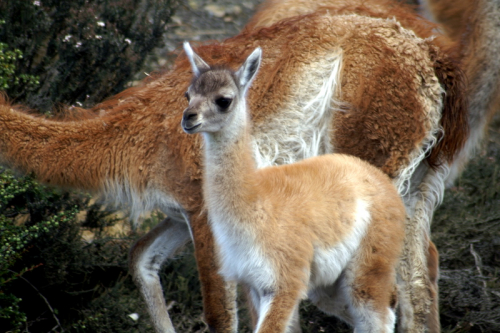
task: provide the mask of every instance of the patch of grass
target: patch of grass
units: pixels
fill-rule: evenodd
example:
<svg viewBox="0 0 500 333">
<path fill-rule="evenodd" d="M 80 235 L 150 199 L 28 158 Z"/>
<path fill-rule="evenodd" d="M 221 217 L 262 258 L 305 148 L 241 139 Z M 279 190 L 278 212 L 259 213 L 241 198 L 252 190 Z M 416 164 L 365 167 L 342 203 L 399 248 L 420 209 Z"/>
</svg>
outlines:
<svg viewBox="0 0 500 333">
<path fill-rule="evenodd" d="M 490 128 L 489 139 L 477 157 L 473 159 L 455 186 L 446 191 L 444 202 L 435 215 L 432 227 L 432 239 L 436 244 L 440 253 L 440 261 L 441 275 L 439 283 L 440 289 L 440 307 L 442 324 L 445 332 L 500 332 L 500 326 L 500 169 L 500 137 L 499 133 L 500 121 L 497 117 Z"/>
</svg>

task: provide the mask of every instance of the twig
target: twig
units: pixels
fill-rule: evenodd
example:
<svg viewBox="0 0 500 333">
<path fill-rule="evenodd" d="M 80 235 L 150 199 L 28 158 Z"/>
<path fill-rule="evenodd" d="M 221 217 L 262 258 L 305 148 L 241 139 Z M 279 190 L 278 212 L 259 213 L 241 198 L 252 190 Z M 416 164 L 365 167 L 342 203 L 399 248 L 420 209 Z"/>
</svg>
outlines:
<svg viewBox="0 0 500 333">
<path fill-rule="evenodd" d="M 487 283 L 482 272 L 482 268 L 481 270 L 482 264 L 482 260 L 478 253 L 474 250 L 473 244 L 471 242 L 470 247 L 470 252 L 473 256 L 475 260 L 476 268 L 482 281 L 485 298 L 485 301 L 482 306 L 486 311 L 489 306 L 490 302 L 490 300 L 487 288 Z"/>
<path fill-rule="evenodd" d="M 474 250 L 473 244 L 471 242 L 470 247 L 470 252 L 473 256 L 475 260 L 476 268 L 478 272 L 480 277 L 483 277 L 482 270 L 481 271 L 482 262 L 481 258 L 478 253 Z"/>
<path fill-rule="evenodd" d="M 58 327 L 61 325 L 57 325 L 53 327 L 49 332 L 49 333 L 55 331 L 57 328 Z"/>
<path fill-rule="evenodd" d="M 33 284 L 21 275 L 18 276 L 31 286 L 39 295 L 44 301 L 48 307 L 52 314 L 55 321 L 56 321 L 57 325 L 51 330 L 52 332 L 55 328 L 59 327 L 61 328 L 61 332 L 64 332 L 64 328 L 62 326 L 53 309 L 48 301 Z M 9 270 L 11 272 L 17 274 L 16 272 Z"/>
</svg>

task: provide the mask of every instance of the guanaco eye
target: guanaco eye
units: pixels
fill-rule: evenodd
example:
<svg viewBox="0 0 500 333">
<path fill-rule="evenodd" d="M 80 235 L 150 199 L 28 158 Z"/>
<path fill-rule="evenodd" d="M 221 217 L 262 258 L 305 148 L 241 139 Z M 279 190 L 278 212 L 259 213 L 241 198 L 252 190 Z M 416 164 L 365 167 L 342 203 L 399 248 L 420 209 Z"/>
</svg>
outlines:
<svg viewBox="0 0 500 333">
<path fill-rule="evenodd" d="M 190 97 L 188 93 L 189 92 L 185 92 L 184 96 L 185 96 L 188 102 L 190 101 Z"/>
<path fill-rule="evenodd" d="M 220 97 L 215 100 L 215 103 L 222 109 L 227 109 L 230 105 L 233 99 L 229 98 Z"/>
</svg>

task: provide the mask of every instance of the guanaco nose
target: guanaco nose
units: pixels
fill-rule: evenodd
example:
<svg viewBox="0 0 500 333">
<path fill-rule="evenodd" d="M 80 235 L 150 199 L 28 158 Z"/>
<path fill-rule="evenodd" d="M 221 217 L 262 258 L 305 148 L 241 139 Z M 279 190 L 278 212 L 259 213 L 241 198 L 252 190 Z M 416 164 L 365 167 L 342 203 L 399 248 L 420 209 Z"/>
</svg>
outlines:
<svg viewBox="0 0 500 333">
<path fill-rule="evenodd" d="M 196 112 L 192 111 L 190 111 L 186 110 L 183 115 L 183 121 L 192 121 L 196 119 L 198 114 Z"/>
</svg>

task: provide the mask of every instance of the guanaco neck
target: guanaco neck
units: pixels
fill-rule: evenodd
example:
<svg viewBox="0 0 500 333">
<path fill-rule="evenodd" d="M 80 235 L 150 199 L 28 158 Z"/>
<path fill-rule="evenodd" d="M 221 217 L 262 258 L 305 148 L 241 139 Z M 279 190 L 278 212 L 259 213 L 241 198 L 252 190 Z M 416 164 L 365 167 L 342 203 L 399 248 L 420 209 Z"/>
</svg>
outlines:
<svg viewBox="0 0 500 333">
<path fill-rule="evenodd" d="M 248 206 L 242 208 L 241 203 L 247 205 L 253 201 L 255 190 L 254 181 L 256 169 L 256 164 L 252 154 L 249 121 L 244 103 L 238 107 L 234 111 L 234 117 L 230 123 L 217 132 L 209 133 L 203 133 L 205 144 L 204 151 L 205 157 L 204 176 L 204 187 L 205 197 L 211 210 L 219 214 L 228 214 L 232 215 L 246 211 Z"/>
</svg>

